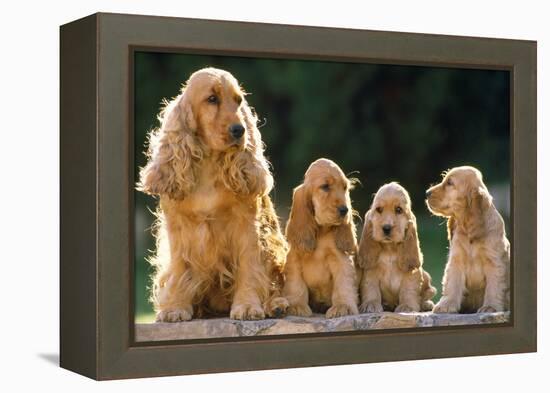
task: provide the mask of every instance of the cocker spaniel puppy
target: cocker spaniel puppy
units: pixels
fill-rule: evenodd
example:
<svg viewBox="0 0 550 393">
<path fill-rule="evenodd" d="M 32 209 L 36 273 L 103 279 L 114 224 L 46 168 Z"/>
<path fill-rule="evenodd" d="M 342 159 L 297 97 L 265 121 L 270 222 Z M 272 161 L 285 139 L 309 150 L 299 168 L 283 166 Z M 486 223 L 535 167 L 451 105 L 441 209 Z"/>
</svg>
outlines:
<svg viewBox="0 0 550 393">
<path fill-rule="evenodd" d="M 448 261 L 444 272 L 442 297 L 434 308 L 434 313 L 481 312 L 491 312 L 507 310 L 509 306 L 509 282 L 510 244 L 506 237 L 503 219 L 493 204 L 492 199 L 483 181 L 481 172 L 474 167 L 465 166 L 452 169 L 445 174 L 441 183 L 430 188 L 426 192 L 428 209 L 436 215 L 447 217 L 448 237 L 450 246 Z"/>
<path fill-rule="evenodd" d="M 283 280 L 282 273 L 287 247 L 268 193 L 272 189 L 273 179 L 263 153 L 264 148 L 257 125 L 257 117 L 247 103 L 244 92 L 235 78 L 228 72 L 219 69 L 205 68 L 192 74 L 180 94 L 167 104 L 159 115 L 160 127 L 151 132 L 149 140 L 148 163 L 141 171 L 138 188 L 145 193 L 160 196 L 158 215 L 156 255 L 151 259 L 155 269 L 152 292 L 152 298 L 157 314 L 157 321 L 173 322 L 190 320 L 195 315 L 228 313 L 232 319 L 256 319 L 283 314 L 287 306 L 286 300 L 279 296 Z"/>
<path fill-rule="evenodd" d="M 285 267 L 286 282 L 283 292 L 289 303 L 288 315 L 311 316 L 312 308 L 317 312 L 326 312 L 326 317 L 331 318 L 358 313 L 357 282 L 354 261 L 357 245 L 349 192 L 354 181 L 347 178 L 337 164 L 327 159 L 319 159 L 312 163 L 306 172 L 303 184 L 294 189 L 292 207 L 286 230 L 286 236 L 290 246 Z"/>
<path fill-rule="evenodd" d="M 418 239 L 416 219 L 412 211 L 410 198 L 406 190 L 397 183 L 393 182 L 384 185 L 377 191 L 370 209 L 365 216 L 365 221 L 357 259 L 358 265 L 364 269 L 360 286 L 361 298 L 360 312 L 381 312 L 385 310 L 399 312 L 409 312 L 430 311 L 433 307 L 432 297 L 436 294 L 436 290 L 431 284 L 431 276 L 422 268 L 423 258 Z"/>
</svg>

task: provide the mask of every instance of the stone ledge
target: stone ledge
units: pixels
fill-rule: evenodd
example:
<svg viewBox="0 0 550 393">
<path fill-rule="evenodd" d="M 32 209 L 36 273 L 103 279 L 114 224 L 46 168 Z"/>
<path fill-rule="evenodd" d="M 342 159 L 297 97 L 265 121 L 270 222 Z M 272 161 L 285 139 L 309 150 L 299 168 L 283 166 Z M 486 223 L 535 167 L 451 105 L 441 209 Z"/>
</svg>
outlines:
<svg viewBox="0 0 550 393">
<path fill-rule="evenodd" d="M 361 331 L 382 329 L 451 326 L 474 325 L 504 323 L 510 321 L 510 312 L 467 314 L 400 313 L 399 313 L 378 313 L 362 314 L 331 319 L 327 319 L 320 313 L 308 318 L 290 316 L 280 319 L 269 319 L 254 321 L 238 321 L 227 318 L 209 319 L 198 319 L 186 322 L 172 323 L 156 323 L 136 324 L 135 329 L 136 341 L 157 341 L 233 337 L 243 337 L 287 334 Z"/>
</svg>

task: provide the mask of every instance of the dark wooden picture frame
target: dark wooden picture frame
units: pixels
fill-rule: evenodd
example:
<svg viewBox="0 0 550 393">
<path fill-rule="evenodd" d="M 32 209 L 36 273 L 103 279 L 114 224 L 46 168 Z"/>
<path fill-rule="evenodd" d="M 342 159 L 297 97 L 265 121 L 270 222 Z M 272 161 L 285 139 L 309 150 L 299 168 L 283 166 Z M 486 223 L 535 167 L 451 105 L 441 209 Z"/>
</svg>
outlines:
<svg viewBox="0 0 550 393">
<path fill-rule="evenodd" d="M 374 362 L 527 352 L 536 351 L 536 190 L 536 42 L 525 41 L 248 23 L 99 13 L 65 25 L 61 27 L 61 227 L 60 363 L 62 367 L 96 379 L 109 379 Z M 133 208 L 134 168 L 132 98 L 132 59 L 135 48 L 157 48 L 165 52 L 189 51 L 200 53 L 279 58 L 319 59 L 388 64 L 421 65 L 508 70 L 511 76 L 511 208 L 512 216 L 511 321 L 506 324 L 295 335 L 147 343 L 136 343 L 134 339 L 133 278 Z"/>
</svg>

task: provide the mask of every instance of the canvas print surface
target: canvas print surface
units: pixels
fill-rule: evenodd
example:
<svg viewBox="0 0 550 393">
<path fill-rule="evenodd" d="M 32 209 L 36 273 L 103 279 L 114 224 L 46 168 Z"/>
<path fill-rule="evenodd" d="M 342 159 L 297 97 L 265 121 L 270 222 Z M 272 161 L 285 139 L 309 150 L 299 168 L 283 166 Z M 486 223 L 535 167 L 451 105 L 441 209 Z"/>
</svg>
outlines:
<svg viewBox="0 0 550 393">
<path fill-rule="evenodd" d="M 501 323 L 509 321 L 510 295 L 510 72 L 495 70 L 186 54 L 137 51 L 133 60 L 135 211 L 135 332 L 137 341 L 207 339 L 285 334 L 333 333 L 347 331 Z"/>
</svg>

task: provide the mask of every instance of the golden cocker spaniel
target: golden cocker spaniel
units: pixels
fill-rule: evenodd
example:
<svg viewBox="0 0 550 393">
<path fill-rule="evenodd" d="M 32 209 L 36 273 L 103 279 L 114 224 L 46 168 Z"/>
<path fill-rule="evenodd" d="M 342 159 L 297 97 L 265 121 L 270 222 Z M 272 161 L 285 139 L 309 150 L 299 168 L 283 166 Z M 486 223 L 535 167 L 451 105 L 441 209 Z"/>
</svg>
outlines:
<svg viewBox="0 0 550 393">
<path fill-rule="evenodd" d="M 423 258 L 418 239 L 416 219 L 412 211 L 410 197 L 406 190 L 397 183 L 393 182 L 384 185 L 377 191 L 370 209 L 366 214 L 357 260 L 359 266 L 364 269 L 360 285 L 361 299 L 360 312 L 381 312 L 385 310 L 399 312 L 409 312 L 430 311 L 433 307 L 432 297 L 436 294 L 436 290 L 431 284 L 431 276 L 422 268 Z"/>
<path fill-rule="evenodd" d="M 481 312 L 491 312 L 508 310 L 509 304 L 510 243 L 506 237 L 504 221 L 492 202 L 492 198 L 485 185 L 480 171 L 470 166 L 453 168 L 445 174 L 441 183 L 430 188 L 426 192 L 428 209 L 436 215 L 447 217 L 448 237 L 450 246 L 448 261 L 445 268 L 442 297 L 433 309 L 434 313 Z"/>
<path fill-rule="evenodd" d="M 303 184 L 295 188 L 290 216 L 286 228 L 286 236 L 290 246 L 285 267 L 286 282 L 283 292 L 289 303 L 288 315 L 310 316 L 313 310 L 319 312 L 326 312 L 326 317 L 331 318 L 358 313 L 357 279 L 354 262 L 357 246 L 354 221 L 349 192 L 354 182 L 347 178 L 337 164 L 327 159 L 319 159 L 312 163 L 306 172 Z"/>
<path fill-rule="evenodd" d="M 157 314 L 157 321 L 173 322 L 189 320 L 194 316 L 229 313 L 232 319 L 260 319 L 266 316 L 278 316 L 285 313 L 288 303 L 280 294 L 283 281 L 282 273 L 287 247 L 268 193 L 272 190 L 273 182 L 257 123 L 257 117 L 247 103 L 244 92 L 235 78 L 228 72 L 219 69 L 205 68 L 193 73 L 179 95 L 165 105 L 159 116 L 160 127 L 150 133 L 147 165 L 141 169 L 138 189 L 148 194 L 160 196 L 156 234 L 157 242 L 156 254 L 151 261 L 155 268 L 152 292 L 152 298 Z"/>
</svg>

